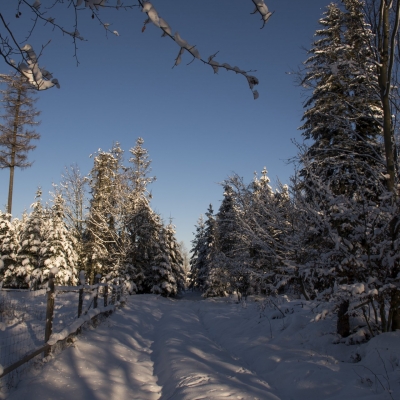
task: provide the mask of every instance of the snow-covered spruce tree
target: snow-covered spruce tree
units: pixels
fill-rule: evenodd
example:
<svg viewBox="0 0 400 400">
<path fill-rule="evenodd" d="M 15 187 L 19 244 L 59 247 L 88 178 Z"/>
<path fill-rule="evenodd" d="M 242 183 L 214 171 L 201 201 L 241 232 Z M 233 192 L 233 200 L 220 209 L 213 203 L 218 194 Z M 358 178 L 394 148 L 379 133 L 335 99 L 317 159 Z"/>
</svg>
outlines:
<svg viewBox="0 0 400 400">
<path fill-rule="evenodd" d="M 210 237 L 210 241 L 207 253 L 207 264 L 208 274 L 204 286 L 204 297 L 224 297 L 232 290 L 230 285 L 231 281 L 229 274 L 229 268 L 226 267 L 230 261 L 220 249 L 217 235 Z"/>
<path fill-rule="evenodd" d="M 384 162 L 380 140 L 382 133 L 382 110 L 379 95 L 376 67 L 372 60 L 371 44 L 372 34 L 365 22 L 362 7 L 363 3 L 358 0 L 343 0 L 344 10 L 331 3 L 320 22 L 322 29 L 316 31 L 317 39 L 309 52 L 310 56 L 306 62 L 306 72 L 302 82 L 303 86 L 312 88 L 313 92 L 305 103 L 306 110 L 303 117 L 302 135 L 307 140 L 313 140 L 306 152 L 309 166 L 300 170 L 300 177 L 307 181 L 306 173 L 314 168 L 329 185 L 334 193 L 351 196 L 356 189 L 354 176 L 361 172 L 364 165 L 374 165 L 381 170 Z M 372 192 L 375 187 L 376 173 L 371 176 L 366 176 L 365 184 L 371 187 Z"/>
<path fill-rule="evenodd" d="M 18 254 L 20 245 L 19 240 L 19 233 L 21 226 L 21 222 L 17 219 L 10 221 L 10 215 L 6 213 L 2 213 L 0 210 L 0 288 L 3 284 L 4 276 L 7 270 L 16 268 L 18 261 Z"/>
<path fill-rule="evenodd" d="M 87 276 L 90 282 L 93 282 L 95 274 L 100 274 L 106 279 L 111 279 L 119 275 L 123 256 L 121 257 L 119 245 L 119 235 L 121 219 L 121 201 L 118 200 L 121 193 L 121 176 L 120 172 L 122 165 L 122 151 L 117 142 L 110 151 L 106 152 L 99 150 L 98 154 L 94 157 L 94 165 L 89 175 L 89 184 L 92 196 L 90 203 L 88 218 L 86 224 L 87 230 L 86 235 L 86 247 L 85 245 Z"/>
<path fill-rule="evenodd" d="M 178 294 L 184 291 L 186 287 L 186 275 L 185 271 L 183 267 L 183 260 L 180 248 L 175 236 L 176 232 L 176 227 L 171 222 L 167 225 L 166 225 L 164 230 L 165 234 L 165 244 L 171 267 L 173 276 L 174 276 L 177 286 L 177 292 Z"/>
<path fill-rule="evenodd" d="M 127 257 L 126 274 L 135 285 L 136 289 L 139 293 L 150 292 L 152 285 L 149 281 L 152 275 L 152 265 L 158 244 L 159 236 L 159 232 L 161 228 L 160 219 L 158 215 L 151 209 L 148 199 L 142 196 L 137 203 L 135 209 L 135 213 L 131 215 L 127 225 L 127 230 L 130 240 L 130 250 Z"/>
<path fill-rule="evenodd" d="M 235 224 L 236 222 L 234 208 L 234 194 L 232 188 L 229 184 L 224 184 L 223 200 L 222 201 L 220 207 L 216 216 L 216 225 L 218 234 L 220 249 L 228 258 L 232 254 L 235 246 L 235 238 L 234 234 L 237 229 Z"/>
<path fill-rule="evenodd" d="M 185 274 L 186 284 L 186 288 L 188 285 L 189 280 L 190 264 L 190 254 L 184 241 L 180 241 L 178 244 L 179 248 L 182 258 L 182 262 L 183 270 Z"/>
<path fill-rule="evenodd" d="M 203 288 L 204 284 L 203 279 L 199 276 L 203 276 L 203 272 L 206 268 L 207 245 L 206 228 L 203 216 L 201 214 L 195 226 L 196 230 L 194 239 L 191 241 L 192 247 L 190 251 L 192 254 L 190 261 L 189 286 L 191 289 L 198 288 Z"/>
<path fill-rule="evenodd" d="M 205 222 L 204 243 L 205 248 L 204 257 L 204 263 L 202 269 L 198 269 L 197 274 L 197 278 L 199 287 L 203 292 L 207 289 L 210 283 L 209 279 L 210 271 L 210 252 L 213 245 L 216 239 L 216 226 L 214 212 L 212 205 L 210 204 L 205 214 L 206 218 Z"/>
<path fill-rule="evenodd" d="M 19 241 L 20 241 L 20 246 L 18 254 L 18 262 L 11 267 L 10 265 L 4 275 L 4 285 L 8 287 L 23 288 L 31 287 L 35 289 L 38 283 L 37 277 L 33 275 L 33 271 L 39 269 L 41 264 L 40 247 L 43 239 L 46 221 L 47 217 L 42 205 L 41 195 L 42 195 L 40 187 L 36 193 L 36 201 L 31 205 L 32 211 L 27 217 L 23 219 Z"/>
<path fill-rule="evenodd" d="M 238 207 L 236 201 L 235 192 L 228 181 L 223 183 L 224 190 L 223 197 L 218 213 L 216 215 L 216 224 L 219 248 L 225 257 L 219 256 L 221 263 L 223 259 L 225 263 L 220 265 L 220 276 L 223 270 L 229 282 L 227 289 L 229 292 L 236 291 L 239 297 L 246 295 L 249 289 L 251 272 L 249 270 L 249 255 L 247 249 L 244 252 L 243 245 L 240 235 L 240 231 L 237 219 L 237 211 Z"/>
<path fill-rule="evenodd" d="M 77 284 L 78 280 L 78 272 L 77 268 L 78 264 L 78 255 L 76 249 L 77 245 L 77 241 L 72 232 L 67 227 L 65 221 L 64 200 L 61 195 L 57 195 L 53 201 L 53 205 L 50 212 L 49 226 L 44 239 L 41 243 L 41 247 L 40 251 L 41 257 L 41 264 L 39 268 L 33 271 L 33 275 L 43 285 L 47 282 L 49 273 L 52 268 L 56 267 L 58 271 L 55 278 L 56 284 L 66 286 L 73 286 Z"/>
<path fill-rule="evenodd" d="M 5 85 L 5 88 L 0 90 L 2 106 L 4 113 L 1 117 L 5 123 L 0 124 L 0 168 L 8 168 L 10 172 L 9 179 L 8 199 L 7 212 L 11 215 L 15 168 L 20 168 L 22 169 L 30 167 L 33 163 L 28 161 L 28 152 L 32 150 L 36 147 L 32 142 L 39 139 L 40 135 L 33 129 L 38 123 L 35 119 L 41 113 L 34 108 L 36 100 L 33 96 L 34 88 L 28 83 L 26 78 L 22 74 L 12 75 L 8 75 L 0 74 L 0 84 Z"/>
<path fill-rule="evenodd" d="M 165 228 L 161 225 L 159 233 L 158 240 L 155 247 L 154 254 L 155 254 L 151 264 L 151 275 L 147 277 L 148 285 L 151 286 L 150 292 L 154 294 L 160 294 L 165 297 L 177 295 L 178 291 L 178 287 L 176 278 L 171 265 L 171 261 L 169 255 L 169 250 L 167 246 Z"/>
<path fill-rule="evenodd" d="M 216 297 L 225 296 L 229 289 L 229 277 L 226 266 L 229 260 L 227 258 L 220 248 L 218 234 L 217 223 L 211 203 L 206 213 L 207 219 L 205 223 L 206 250 L 205 259 L 205 268 L 198 271 L 198 278 L 200 282 L 204 282 L 202 287 L 205 297 Z"/>
<path fill-rule="evenodd" d="M 318 288 L 319 292 L 329 293 L 339 283 L 347 285 L 365 285 L 365 270 L 372 268 L 371 260 L 382 269 L 382 259 L 372 250 L 382 245 L 370 231 L 372 225 L 380 232 L 386 226 L 388 215 L 387 192 L 385 185 L 387 168 L 380 141 L 383 130 L 383 107 L 379 93 L 379 81 L 376 66 L 373 60 L 372 34 L 365 22 L 361 2 L 357 0 L 343 0 L 344 10 L 340 10 L 337 6 L 330 5 L 322 22 L 326 28 L 316 32 L 321 39 L 314 43 L 313 54 L 306 62 L 308 71 L 303 82 L 312 82 L 315 91 L 306 104 L 307 110 L 304 115 L 303 137 L 315 140 L 302 156 L 305 166 L 300 172 L 303 188 L 310 196 L 308 201 L 316 203 L 313 197 L 322 195 L 311 188 L 315 182 L 319 188 L 324 187 L 326 201 L 319 204 L 326 228 L 335 237 L 336 242 L 324 247 L 328 243 L 320 243 L 320 248 L 316 249 L 320 256 L 312 273 L 319 277 L 325 274 L 328 263 L 324 254 L 329 254 L 328 258 L 331 269 L 331 279 L 322 279 L 323 285 Z M 349 243 L 347 251 L 339 252 L 339 243 Z M 376 206 L 382 211 L 379 217 L 375 215 Z M 344 316 L 349 299 L 343 307 Z M 340 298 L 339 291 L 335 291 L 335 297 Z"/>
<path fill-rule="evenodd" d="M 155 181 L 157 178 L 149 176 L 151 169 L 151 161 L 149 158 L 148 150 L 143 147 L 144 141 L 140 136 L 136 142 L 135 146 L 129 150 L 131 156 L 129 160 L 130 166 L 124 170 L 126 192 L 125 199 L 123 206 L 123 216 L 124 224 L 127 240 L 127 246 L 125 266 L 125 277 L 131 283 L 134 290 L 139 292 L 148 291 L 152 288 L 147 287 L 145 283 L 146 276 L 150 274 L 151 268 L 150 264 L 154 256 L 153 250 L 158 239 L 159 221 L 159 217 L 151 208 L 150 203 L 151 195 L 148 190 L 148 185 Z"/>
<path fill-rule="evenodd" d="M 148 196 L 147 186 L 155 181 L 156 177 L 149 176 L 151 169 L 151 160 L 149 159 L 149 155 L 148 150 L 143 147 L 144 142 L 143 138 L 139 137 L 136 141 L 135 147 L 132 148 L 128 151 L 132 154 L 129 160 L 131 166 L 128 170 L 128 177 L 131 189 L 134 193 L 135 198 L 138 199 L 143 196 Z"/>
<path fill-rule="evenodd" d="M 398 272 L 399 254 L 399 241 L 390 241 L 391 221 L 396 212 L 391 193 L 387 190 L 385 182 L 376 181 L 382 185 L 375 190 L 382 195 L 378 198 L 371 198 L 370 190 L 364 184 L 365 175 L 360 174 L 356 179 L 358 189 L 353 197 L 333 193 L 329 185 L 315 174 L 313 183 L 309 186 L 307 195 L 297 196 L 296 204 L 299 220 L 299 243 L 303 258 L 297 260 L 296 267 L 311 298 L 333 301 L 340 305 L 341 317 L 338 322 L 338 331 L 343 337 L 350 334 L 348 323 L 345 324 L 346 316 L 360 314 L 365 320 L 365 337 L 371 337 L 377 333 L 394 329 L 397 325 L 396 314 L 398 307 L 396 300 L 397 288 L 399 284 Z"/>
<path fill-rule="evenodd" d="M 240 199 L 242 218 L 242 233 L 245 237 L 244 243 L 249 247 L 250 255 L 254 269 L 262 273 L 257 279 L 262 288 L 265 289 L 265 271 L 271 270 L 276 263 L 275 251 L 268 251 L 266 254 L 256 237 L 258 236 L 256 232 L 270 232 L 269 236 L 274 237 L 274 225 L 270 223 L 272 215 L 271 213 L 274 194 L 271 186 L 266 167 L 264 167 L 259 179 L 255 171 L 253 180 L 250 186 L 245 185 L 236 175 L 230 178 L 235 183 L 235 187 Z M 256 236 L 252 240 L 250 232 L 256 233 Z M 269 244 L 273 245 L 273 240 L 269 240 Z M 273 256 L 271 260 L 268 256 Z M 267 253 L 267 258 L 264 257 Z"/>
<path fill-rule="evenodd" d="M 309 68 L 309 78 L 314 81 L 315 89 L 313 95 L 306 105 L 313 105 L 303 116 L 306 120 L 304 136 L 315 141 L 304 156 L 307 160 L 307 167 L 302 170 L 304 187 L 310 190 L 312 182 L 323 179 L 318 185 L 329 185 L 325 192 L 331 191 L 329 202 L 320 204 L 321 212 L 325 212 L 330 230 L 336 233 L 338 242 L 349 243 L 349 256 L 345 258 L 343 252 L 334 259 L 330 257 L 331 264 L 334 269 L 335 284 L 354 285 L 365 285 L 365 276 L 362 269 L 368 269 L 371 276 L 373 269 L 386 272 L 386 277 L 383 281 L 383 287 L 388 281 L 392 284 L 398 272 L 398 261 L 396 255 L 389 261 L 375 252 L 377 248 L 385 247 L 384 243 L 391 242 L 392 250 L 396 245 L 396 235 L 391 234 L 395 231 L 396 214 L 386 200 L 390 197 L 390 185 L 382 185 L 393 178 L 387 174 L 389 166 L 387 154 L 385 159 L 382 155 L 379 136 L 385 129 L 384 106 L 382 102 L 382 95 L 377 88 L 381 86 L 381 76 L 374 65 L 371 42 L 372 35 L 364 20 L 361 2 L 354 0 L 342 0 L 346 10 L 341 11 L 335 6 L 328 9 L 326 21 L 332 15 L 339 15 L 335 24 L 326 24 L 340 35 L 334 35 L 335 43 L 328 34 L 329 28 L 319 32 L 330 40 L 316 42 L 315 46 L 320 45 L 313 56 L 307 61 Z M 392 287 L 390 304 L 391 314 L 394 316 L 381 330 L 393 328 L 399 318 L 400 295 Z M 387 228 L 388 218 L 392 212 L 392 229 Z M 371 234 L 370 226 L 375 226 L 374 232 L 380 232 L 380 235 Z M 321 254 L 328 252 L 329 246 L 325 250 L 321 248 L 316 250 Z M 385 303 L 383 297 L 378 302 L 382 308 Z M 379 217 L 375 216 L 376 208 L 380 210 Z M 331 205 L 336 203 L 341 205 L 336 209 Z M 332 285 L 323 289 L 333 290 Z M 338 297 L 340 291 L 336 291 L 334 296 Z M 335 97 L 341 101 L 334 103 Z M 312 178 L 307 182 L 307 174 Z M 337 209 L 341 215 L 339 219 Z"/>
</svg>

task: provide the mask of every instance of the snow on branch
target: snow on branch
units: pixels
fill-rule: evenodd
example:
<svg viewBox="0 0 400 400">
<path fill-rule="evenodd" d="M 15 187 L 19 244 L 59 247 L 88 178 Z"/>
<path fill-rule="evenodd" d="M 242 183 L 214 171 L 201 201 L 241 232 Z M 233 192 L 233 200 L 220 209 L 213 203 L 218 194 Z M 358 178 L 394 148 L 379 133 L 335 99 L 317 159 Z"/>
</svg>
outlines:
<svg viewBox="0 0 400 400">
<path fill-rule="evenodd" d="M 255 99 L 260 95 L 254 88 L 258 83 L 258 79 L 248 73 L 252 71 L 245 71 L 236 66 L 232 67 L 225 63 L 220 63 L 215 60 L 215 54 L 205 59 L 201 57 L 196 45 L 189 44 L 177 31 L 173 36 L 171 26 L 160 16 L 151 2 L 142 0 L 130 0 L 130 4 L 124 4 L 122 0 L 68 0 L 68 2 L 57 0 L 52 5 L 45 7 L 42 0 L 18 0 L 15 17 L 20 18 L 25 14 L 24 10 L 28 9 L 32 17 L 31 27 L 27 27 L 27 34 L 23 44 L 28 43 L 38 23 L 42 22 L 72 39 L 75 50 L 74 56 L 78 65 L 77 44 L 79 40 L 84 40 L 79 31 L 79 20 L 78 15 L 80 11 L 89 10 L 92 19 L 97 19 L 102 27 L 108 32 L 119 37 L 118 31 L 110 29 L 112 24 L 103 21 L 100 16 L 100 9 L 104 8 L 113 9 L 130 9 L 137 7 L 147 14 L 142 31 L 144 32 L 147 24 L 151 22 L 162 31 L 162 37 L 168 36 L 177 43 L 180 48 L 173 67 L 181 63 L 183 53 L 187 52 L 191 54 L 193 58 L 192 62 L 197 59 L 211 67 L 216 74 L 222 68 L 243 75 L 247 81 Z M 53 79 L 48 72 L 39 67 L 35 53 L 29 45 L 22 46 L 13 33 L 9 25 L 0 11 L 0 27 L 5 31 L 0 33 L 0 55 L 8 65 L 22 73 L 28 78 L 29 82 L 39 90 L 47 89 L 53 86 L 59 86 L 57 80 Z M 60 25 L 55 15 L 52 14 L 57 3 L 62 4 L 68 3 L 68 7 L 74 15 L 73 27 L 68 29 Z M 272 14 L 268 9 L 263 0 L 252 0 L 256 6 L 256 10 L 263 18 L 263 27 Z M 13 58 L 18 56 L 22 58 L 20 63 L 14 61 Z"/>
<path fill-rule="evenodd" d="M 273 12 L 270 12 L 267 6 L 264 2 L 263 0 L 252 0 L 252 1 L 255 5 L 255 9 L 251 14 L 259 13 L 261 15 L 263 22 L 263 24 L 261 28 L 260 29 L 264 28 L 264 27 L 266 23 L 269 19 L 272 16 Z"/>
<path fill-rule="evenodd" d="M 119 36 L 118 31 L 109 29 L 110 24 L 102 21 L 99 15 L 99 8 L 129 9 L 139 6 L 130 4 L 126 5 L 121 2 L 121 0 L 115 0 L 115 5 L 108 5 L 108 0 L 70 0 L 68 7 L 70 7 L 75 15 L 74 20 L 74 27 L 72 30 L 64 28 L 62 25 L 58 24 L 55 17 L 47 14 L 59 1 L 57 0 L 53 5 L 42 10 L 41 7 L 41 0 L 19 0 L 17 8 L 16 19 L 22 16 L 22 6 L 27 7 L 33 14 L 33 24 L 25 40 L 29 40 L 38 22 L 41 21 L 46 25 L 50 25 L 55 29 L 59 30 L 62 34 L 72 37 L 75 50 L 74 56 L 79 64 L 77 56 L 77 40 L 85 40 L 80 34 L 78 30 L 78 22 L 79 24 L 78 12 L 84 4 L 92 13 L 92 19 L 96 18 L 105 29 L 116 36 Z M 11 46 L 7 37 L 2 37 L 0 33 L 0 54 L 10 66 L 9 57 L 12 53 L 18 53 L 22 55 L 22 52 L 13 36 L 11 34 L 15 46 Z M 11 33 L 7 28 L 7 24 L 0 14 L 1 21 L 6 29 Z M 1 46 L 4 50 L 2 51 Z"/>
<path fill-rule="evenodd" d="M 193 61 L 196 57 L 205 64 L 210 65 L 215 73 L 218 73 L 220 67 L 230 71 L 232 71 L 245 77 L 253 94 L 254 99 L 258 99 L 259 95 L 257 90 L 253 90 L 254 86 L 259 84 L 258 78 L 247 74 L 252 71 L 246 71 L 242 70 L 236 66 L 232 68 L 228 63 L 221 64 L 214 60 L 215 57 L 218 52 L 208 57 L 207 60 L 202 59 L 198 50 L 195 45 L 192 45 L 182 38 L 178 32 L 172 35 L 172 31 L 168 23 L 158 15 L 158 13 L 154 7 L 153 4 L 148 1 L 142 2 L 144 1 L 139 0 L 139 2 L 142 7 L 142 12 L 146 13 L 148 17 L 144 22 L 142 32 L 144 32 L 147 24 L 151 22 L 163 31 L 162 37 L 168 36 L 177 43 L 180 47 L 179 53 L 175 60 L 174 67 L 179 65 L 181 62 L 183 53 L 186 51 L 193 56 Z M 272 14 L 268 10 L 268 9 L 262 0 L 252 0 L 259 5 L 259 12 L 263 14 L 264 24 Z"/>
<path fill-rule="evenodd" d="M 25 57 L 26 63 L 20 63 L 18 67 L 19 71 L 28 79 L 29 83 L 33 86 L 38 90 L 45 90 L 55 86 L 58 88 L 61 88 L 57 79 L 53 78 L 51 73 L 43 68 L 40 68 L 38 64 L 38 58 L 31 45 L 27 44 L 21 48 L 21 51 L 25 52 L 27 56 Z M 39 0 L 36 1 L 40 3 Z"/>
</svg>

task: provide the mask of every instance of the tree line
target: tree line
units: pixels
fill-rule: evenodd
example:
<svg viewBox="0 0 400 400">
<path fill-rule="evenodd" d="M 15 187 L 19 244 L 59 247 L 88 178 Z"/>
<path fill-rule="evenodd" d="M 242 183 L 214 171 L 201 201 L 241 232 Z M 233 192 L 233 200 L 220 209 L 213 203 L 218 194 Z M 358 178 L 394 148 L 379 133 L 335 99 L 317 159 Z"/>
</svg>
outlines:
<svg viewBox="0 0 400 400">
<path fill-rule="evenodd" d="M 223 200 L 216 215 L 210 205 L 205 217 L 198 220 L 192 251 L 190 285 L 202 289 L 205 296 L 222 296 L 236 291 L 240 296 L 260 292 L 270 295 L 292 292 L 307 300 L 327 301 L 335 305 L 338 316 L 338 333 L 345 337 L 351 333 L 349 321 L 350 316 L 359 316 L 364 319 L 365 337 L 372 337 L 376 334 L 400 328 L 400 259 L 397 141 L 397 129 L 395 121 L 397 97 L 391 92 L 390 147 L 391 157 L 387 157 L 388 148 L 385 133 L 385 95 L 381 80 L 382 64 L 377 65 L 375 41 L 377 37 L 366 18 L 364 3 L 358 0 L 343 0 L 341 5 L 330 3 L 324 14 L 300 76 L 300 83 L 308 92 L 301 128 L 304 143 L 297 143 L 298 155 L 293 160 L 295 171 L 289 186 L 278 182 L 276 190 L 272 190 L 266 169 L 249 184 L 236 174 L 223 181 Z"/>
<path fill-rule="evenodd" d="M 93 168 L 87 176 L 82 176 L 76 165 L 66 169 L 60 184 L 55 186 L 51 206 L 43 205 L 39 188 L 31 213 L 24 213 L 21 219 L 12 219 L 9 213 L 0 213 L 0 280 L 3 287 L 33 289 L 46 286 L 51 268 L 57 267 L 56 284 L 61 285 L 77 285 L 79 271 L 85 271 L 88 282 L 93 282 L 96 275 L 100 274 L 105 282 L 121 277 L 129 292 L 159 294 L 172 297 L 182 291 L 185 285 L 185 275 L 180 247 L 175 236 L 175 228 L 172 223 L 164 224 L 160 216 L 150 206 L 151 196 L 146 187 L 156 179 L 148 176 L 151 164 L 147 150 L 143 148 L 144 139 L 138 138 L 134 147 L 130 149 L 129 166 L 124 166 L 123 151 L 118 142 L 108 151 L 99 150 L 93 157 Z M 88 200 L 86 187 L 91 192 Z"/>
</svg>

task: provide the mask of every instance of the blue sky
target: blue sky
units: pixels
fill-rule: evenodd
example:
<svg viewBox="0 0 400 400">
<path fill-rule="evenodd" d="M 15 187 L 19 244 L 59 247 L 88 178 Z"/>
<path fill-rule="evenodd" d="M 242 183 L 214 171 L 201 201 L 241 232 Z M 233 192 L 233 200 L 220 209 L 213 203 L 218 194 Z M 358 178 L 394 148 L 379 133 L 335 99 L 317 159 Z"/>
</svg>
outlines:
<svg viewBox="0 0 400 400">
<path fill-rule="evenodd" d="M 273 184 L 277 177 L 286 184 L 294 169 L 285 161 L 296 154 L 296 148 L 291 142 L 292 137 L 299 140 L 304 97 L 293 76 L 286 74 L 298 68 L 305 59 L 320 17 L 329 0 L 266 0 L 269 10 L 276 11 L 263 29 L 259 15 L 250 15 L 254 8 L 252 0 L 153 0 L 153 5 L 161 16 L 188 42 L 195 45 L 204 59 L 219 50 L 216 61 L 233 65 L 245 70 L 257 70 L 259 99 L 255 101 L 244 77 L 224 70 L 215 75 L 211 68 L 196 60 L 188 66 L 192 58 L 185 54 L 181 65 L 171 69 L 180 47 L 168 38 L 161 38 L 161 30 L 149 24 L 145 32 L 141 32 L 145 15 L 136 8 L 130 11 L 100 10 L 104 22 L 112 23 L 111 28 L 119 32 L 120 36 L 105 35 L 105 31 L 86 9 L 80 15 L 79 33 L 88 41 L 78 43 L 79 66 L 77 68 L 71 39 L 38 24 L 28 42 L 37 51 L 51 39 L 41 58 L 41 63 L 60 81 L 61 89 L 54 88 L 38 94 L 37 108 L 42 111 L 38 131 L 42 134 L 36 150 L 29 155 L 35 162 L 30 169 L 16 171 L 13 206 L 13 215 L 18 216 L 33 203 L 36 188 L 40 185 L 47 201 L 52 182 L 58 183 L 64 167 L 77 163 L 84 174 L 93 167 L 89 155 L 99 149 L 108 150 L 116 140 L 127 153 L 139 136 L 143 137 L 152 161 L 152 172 L 158 179 L 151 186 L 153 197 L 152 206 L 166 221 L 171 215 L 176 226 L 178 240 L 184 240 L 189 247 L 198 217 L 205 212 L 211 202 L 217 211 L 224 191 L 218 184 L 234 172 L 250 181 L 254 172 L 266 167 Z M 18 19 L 14 17 L 17 0 L 10 0 L 1 4 L 0 11 L 10 22 L 10 26 L 20 39 L 25 37 L 29 19 L 27 12 Z M 61 15 L 53 10 L 47 14 L 72 30 L 73 16 L 65 6 Z M 1 170 L 0 208 L 4 211 L 8 192 L 8 170 Z M 0 73 L 9 73 L 9 67 L 0 61 Z M 42 9 L 52 1 L 42 0 Z"/>
</svg>

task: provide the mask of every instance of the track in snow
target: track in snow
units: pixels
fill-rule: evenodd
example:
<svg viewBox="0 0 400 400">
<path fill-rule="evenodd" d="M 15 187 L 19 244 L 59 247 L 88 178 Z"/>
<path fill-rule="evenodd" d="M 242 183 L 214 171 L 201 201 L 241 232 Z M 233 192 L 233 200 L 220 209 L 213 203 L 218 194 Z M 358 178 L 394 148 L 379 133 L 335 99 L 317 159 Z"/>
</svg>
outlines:
<svg viewBox="0 0 400 400">
<path fill-rule="evenodd" d="M 188 300 L 195 300 L 195 295 L 188 295 L 187 300 L 173 300 L 150 295 L 130 296 L 126 306 L 111 317 L 95 330 L 85 332 L 75 344 L 49 362 L 33 377 L 24 379 L 20 386 L 8 398 L 12 400 L 41 399 L 105 400 L 122 399 L 158 400 L 231 399 L 252 399 L 275 400 L 279 398 L 269 384 L 248 369 L 243 361 L 231 355 L 222 347 L 223 338 L 212 339 L 200 318 L 199 303 Z"/>
</svg>

